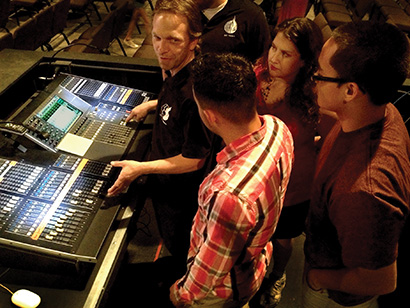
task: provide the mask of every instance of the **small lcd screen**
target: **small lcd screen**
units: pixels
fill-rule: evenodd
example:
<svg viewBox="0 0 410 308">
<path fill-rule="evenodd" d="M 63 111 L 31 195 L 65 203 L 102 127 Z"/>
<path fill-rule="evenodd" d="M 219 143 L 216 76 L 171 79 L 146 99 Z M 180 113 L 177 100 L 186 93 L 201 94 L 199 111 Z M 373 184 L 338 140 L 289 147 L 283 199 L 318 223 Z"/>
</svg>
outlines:
<svg viewBox="0 0 410 308">
<path fill-rule="evenodd" d="M 51 100 L 37 115 L 42 119 L 51 125 L 59 129 L 64 132 L 67 132 L 77 119 L 82 115 L 82 111 L 71 105 L 61 98 L 59 96 L 55 95 Z"/>
</svg>

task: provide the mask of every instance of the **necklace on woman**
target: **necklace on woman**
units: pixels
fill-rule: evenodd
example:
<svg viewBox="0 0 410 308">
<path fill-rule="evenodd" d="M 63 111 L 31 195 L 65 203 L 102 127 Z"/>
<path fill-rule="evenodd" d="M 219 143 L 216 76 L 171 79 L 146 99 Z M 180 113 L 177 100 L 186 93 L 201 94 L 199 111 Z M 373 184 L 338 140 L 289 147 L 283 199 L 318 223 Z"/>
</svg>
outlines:
<svg viewBox="0 0 410 308">
<path fill-rule="evenodd" d="M 271 84 L 272 86 L 274 79 L 273 81 L 270 77 L 266 82 L 267 86 L 266 87 L 262 86 L 261 85 L 261 90 L 262 96 L 266 104 L 267 101 L 268 102 L 269 95 L 271 90 Z"/>
<path fill-rule="evenodd" d="M 288 86 L 288 84 L 282 80 L 281 79 L 273 78 L 269 78 L 268 80 L 261 85 L 261 91 L 262 97 L 264 101 L 267 105 L 272 105 L 282 101 L 285 97 Z"/>
</svg>

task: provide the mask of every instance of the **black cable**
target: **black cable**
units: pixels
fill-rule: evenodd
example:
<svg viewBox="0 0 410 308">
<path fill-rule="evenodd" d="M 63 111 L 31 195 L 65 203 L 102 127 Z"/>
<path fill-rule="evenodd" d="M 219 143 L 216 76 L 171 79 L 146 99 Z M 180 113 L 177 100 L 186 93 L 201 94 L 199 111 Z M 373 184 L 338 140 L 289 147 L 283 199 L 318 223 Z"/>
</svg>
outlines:
<svg viewBox="0 0 410 308">
<path fill-rule="evenodd" d="M 409 95 L 410 95 L 410 91 L 406 91 L 408 92 L 404 92 L 402 96 L 401 96 L 397 99 L 395 99 L 397 100 L 393 102 L 393 106 L 394 105 L 404 97 L 404 96 Z M 398 92 L 400 92 L 399 90 Z"/>
<path fill-rule="evenodd" d="M 4 288 L 4 289 L 10 293 L 12 296 L 13 294 L 13 292 L 8 288 L 2 284 L 0 282 L 0 287 Z M 10 269 L 11 268 L 7 268 L 4 272 L 0 274 L 0 278 L 4 276 Z"/>
<path fill-rule="evenodd" d="M 10 268 L 7 268 L 4 272 L 0 274 L 0 278 L 1 278 L 5 275 L 10 271 Z"/>
<path fill-rule="evenodd" d="M 407 95 L 410 95 L 410 91 L 405 91 L 407 92 L 402 91 L 398 91 L 398 92 L 402 92 L 403 94 L 397 99 L 393 102 L 393 105 L 397 105 L 395 104 L 401 100 L 401 99 Z M 410 117 L 408 117 L 404 122 L 404 124 L 408 124 L 406 123 L 410 121 Z"/>
<path fill-rule="evenodd" d="M 137 227 L 136 231 L 138 232 L 139 231 L 143 232 L 146 236 L 151 237 L 152 237 L 152 234 L 150 230 L 149 231 L 149 226 L 151 223 L 151 216 L 148 211 L 144 206 L 141 211 L 139 218 L 136 223 L 137 225 L 139 224 L 143 226 L 141 227 Z M 148 217 L 147 222 L 143 222 L 139 220 L 142 218 L 145 218 L 143 217 L 146 216 Z"/>
<path fill-rule="evenodd" d="M 107 50 L 105 50 L 93 45 L 84 43 L 80 43 L 76 42 L 78 43 L 73 43 L 69 44 L 66 46 L 59 49 L 53 53 L 48 62 L 49 67 L 51 68 L 52 66 L 52 62 L 56 55 L 60 53 L 60 52 L 70 48 L 74 46 L 86 46 L 93 49 L 97 50 L 102 54 L 110 55 L 109 51 Z M 59 68 L 58 66 L 51 77 L 42 77 L 39 79 L 48 80 L 54 80 L 57 75 L 59 72 Z"/>
</svg>

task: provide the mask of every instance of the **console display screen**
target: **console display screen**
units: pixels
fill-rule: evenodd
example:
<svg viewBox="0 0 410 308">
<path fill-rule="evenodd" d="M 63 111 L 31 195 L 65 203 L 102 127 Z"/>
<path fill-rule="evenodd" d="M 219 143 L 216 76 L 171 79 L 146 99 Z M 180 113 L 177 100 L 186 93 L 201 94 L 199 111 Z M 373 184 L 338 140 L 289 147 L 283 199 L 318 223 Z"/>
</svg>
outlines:
<svg viewBox="0 0 410 308">
<path fill-rule="evenodd" d="M 75 122 L 82 114 L 82 111 L 71 105 L 61 98 L 56 95 L 51 99 L 51 101 L 36 115 L 51 125 L 61 130 L 66 133 Z"/>
</svg>

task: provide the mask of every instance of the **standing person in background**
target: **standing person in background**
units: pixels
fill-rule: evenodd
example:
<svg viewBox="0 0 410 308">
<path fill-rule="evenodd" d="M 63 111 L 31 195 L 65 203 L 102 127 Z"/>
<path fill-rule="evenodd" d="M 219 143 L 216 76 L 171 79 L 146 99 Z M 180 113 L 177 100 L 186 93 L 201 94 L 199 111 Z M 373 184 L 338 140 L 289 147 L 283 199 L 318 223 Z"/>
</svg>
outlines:
<svg viewBox="0 0 410 308">
<path fill-rule="evenodd" d="M 134 7 L 130 22 L 127 31 L 126 35 L 124 39 L 124 43 L 128 46 L 132 48 L 137 48 L 141 46 L 137 44 L 132 40 L 132 34 L 137 24 L 138 20 L 140 17 L 143 19 L 146 35 L 151 35 L 151 23 L 147 13 L 144 8 L 144 4 L 146 0 L 132 0 L 134 5 Z"/>
<path fill-rule="evenodd" d="M 197 0 L 198 4 L 203 14 L 202 18 L 204 27 L 203 34 L 201 40 L 201 49 L 202 53 L 211 52 L 230 52 L 241 55 L 253 62 L 261 56 L 268 47 L 271 40 L 269 26 L 265 16 L 261 8 L 251 0 Z"/>
<path fill-rule="evenodd" d="M 199 207 L 192 225 L 190 250 L 188 256 L 187 273 L 170 288 L 170 298 L 176 307 L 244 307 L 260 287 L 270 260 L 272 249 L 270 238 L 275 230 L 289 178 L 293 156 L 293 142 L 291 134 L 283 122 L 270 115 L 261 116 L 257 114 L 255 102 L 256 79 L 251 64 L 242 57 L 231 54 L 205 54 L 197 59 L 192 66 L 193 91 L 202 121 L 212 131 L 222 137 L 226 146 L 217 156 L 217 165 L 201 184 L 199 192 Z"/>
<path fill-rule="evenodd" d="M 202 15 L 203 31 L 200 44 L 200 49 L 203 54 L 208 52 L 223 53 L 229 52 L 243 56 L 248 60 L 252 62 L 256 61 L 268 48 L 271 40 L 270 35 L 270 29 L 263 11 L 257 4 L 250 0 L 197 0 L 198 6 L 200 7 Z M 218 135 L 214 135 L 212 142 L 212 150 L 211 157 L 215 157 L 217 153 L 223 148 L 223 141 Z M 212 170 L 216 162 L 211 159 L 205 169 L 209 171 Z"/>
<path fill-rule="evenodd" d="M 192 220 L 198 206 L 197 193 L 204 176 L 203 165 L 208 156 L 210 148 L 210 141 L 209 132 L 201 121 L 192 93 L 191 85 L 189 81 L 189 65 L 194 58 L 202 27 L 199 11 L 194 0 L 158 0 L 153 13 L 153 26 L 152 33 L 154 49 L 161 67 L 166 78 L 159 94 L 158 100 L 145 102 L 134 108 L 126 120 L 134 119 L 138 121 L 144 119 L 149 112 L 155 110 L 155 121 L 152 136 L 151 149 L 149 161 L 140 162 L 134 161 L 112 161 L 113 166 L 122 168 L 117 180 L 107 192 L 111 195 L 118 194 L 123 190 L 134 180 L 142 175 L 149 175 L 148 182 L 149 195 L 152 199 L 160 234 L 166 247 L 172 255 L 174 262 L 170 265 L 166 274 L 171 274 L 174 270 L 179 277 L 185 270 Z"/>
<path fill-rule="evenodd" d="M 363 21 L 343 25 L 335 29 L 332 36 L 324 45 L 319 58 L 319 69 L 315 75 L 317 99 L 320 107 L 336 113 L 338 121 L 325 139 L 318 157 L 306 230 L 305 252 L 306 264 L 303 291 L 303 307 L 352 307 L 359 308 L 378 307 L 377 299 L 378 295 L 390 293 L 396 288 L 398 241 L 409 212 L 410 196 L 410 139 L 400 113 L 390 102 L 408 74 L 410 53 L 408 38 L 398 28 L 388 23 L 380 24 Z"/>
<path fill-rule="evenodd" d="M 275 36 L 270 49 L 256 63 L 254 68 L 258 81 L 257 97 L 258 101 L 258 113 L 263 114 L 272 114 L 283 120 L 290 130 L 294 139 L 295 151 L 295 160 L 290 180 L 278 226 L 273 237 L 273 269 L 261 291 L 260 306 L 272 308 L 277 306 L 281 298 L 281 294 L 286 282 L 285 270 L 293 249 L 293 239 L 300 235 L 304 230 L 306 216 L 308 211 L 311 183 L 313 179 L 316 156 L 315 140 L 316 130 L 319 119 L 319 114 L 313 91 L 314 83 L 311 78 L 318 66 L 317 61 L 323 42 L 322 34 L 318 26 L 312 21 L 306 18 L 295 18 L 282 22 L 275 30 Z"/>
</svg>

